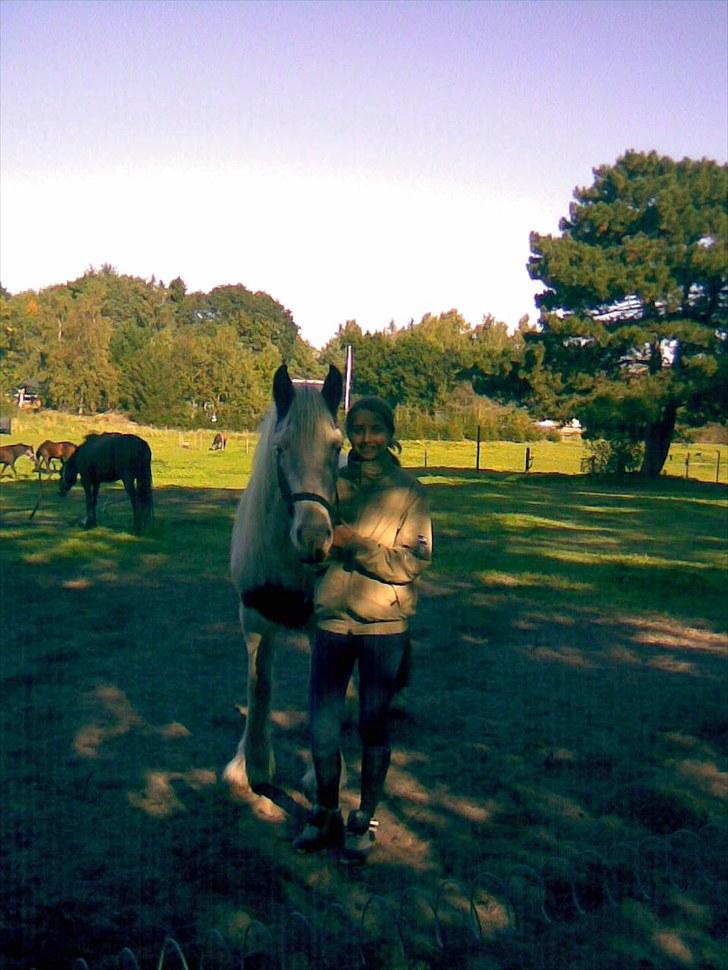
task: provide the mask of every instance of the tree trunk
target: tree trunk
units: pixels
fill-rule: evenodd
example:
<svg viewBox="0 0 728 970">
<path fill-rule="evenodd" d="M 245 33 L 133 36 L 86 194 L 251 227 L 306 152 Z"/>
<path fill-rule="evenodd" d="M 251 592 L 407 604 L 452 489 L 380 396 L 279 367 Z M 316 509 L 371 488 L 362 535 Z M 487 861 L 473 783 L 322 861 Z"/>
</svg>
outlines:
<svg viewBox="0 0 728 970">
<path fill-rule="evenodd" d="M 668 454 L 676 422 L 677 404 L 671 401 L 664 407 L 658 420 L 646 427 L 644 442 L 645 448 L 640 474 L 648 478 L 657 478 L 660 474 Z"/>
</svg>

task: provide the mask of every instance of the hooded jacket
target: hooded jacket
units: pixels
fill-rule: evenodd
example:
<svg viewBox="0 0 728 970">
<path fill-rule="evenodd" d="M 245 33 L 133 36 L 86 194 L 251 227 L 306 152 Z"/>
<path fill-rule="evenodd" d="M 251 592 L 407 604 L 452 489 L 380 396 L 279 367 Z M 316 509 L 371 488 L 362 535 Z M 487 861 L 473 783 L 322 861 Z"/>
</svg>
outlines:
<svg viewBox="0 0 728 970">
<path fill-rule="evenodd" d="M 337 490 L 340 520 L 351 527 L 360 538 L 355 545 L 335 550 L 328 567 L 316 586 L 314 604 L 317 626 L 333 633 L 378 634 L 402 633 L 407 630 L 409 617 L 414 614 L 417 600 L 416 579 L 432 560 L 432 527 L 425 491 L 420 483 L 400 467 L 388 452 L 377 462 L 351 462 L 340 472 Z"/>
</svg>

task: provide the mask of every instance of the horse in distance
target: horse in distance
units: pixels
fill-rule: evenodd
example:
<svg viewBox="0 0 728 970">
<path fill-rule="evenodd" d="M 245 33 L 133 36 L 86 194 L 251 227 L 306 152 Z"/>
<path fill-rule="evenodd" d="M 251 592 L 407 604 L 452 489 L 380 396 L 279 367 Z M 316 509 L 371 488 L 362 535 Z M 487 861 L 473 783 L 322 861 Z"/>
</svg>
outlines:
<svg viewBox="0 0 728 970">
<path fill-rule="evenodd" d="M 332 365 L 323 384 L 293 383 L 284 364 L 276 371 L 273 382 L 273 404 L 261 426 L 249 483 L 240 500 L 233 528 L 230 555 L 231 578 L 239 596 L 239 615 L 247 651 L 247 709 L 245 730 L 235 755 L 225 768 L 224 777 L 234 794 L 244 796 L 251 791 L 264 794 L 274 775 L 275 761 L 271 740 L 270 712 L 273 664 L 276 640 L 284 629 L 306 629 L 313 614 L 313 583 L 332 545 L 338 460 L 343 438 L 335 420 L 342 393 L 341 373 Z"/>
<path fill-rule="evenodd" d="M 20 443 L 0 447 L 0 477 L 4 474 L 6 468 L 9 467 L 17 479 L 17 472 L 15 468 L 15 464 L 18 458 L 25 456 L 31 459 L 35 463 L 35 454 L 31 445 Z"/>
<path fill-rule="evenodd" d="M 51 474 L 53 470 L 51 463 L 53 459 L 61 462 L 61 466 L 73 455 L 77 448 L 75 443 L 68 441 L 55 442 L 50 440 L 45 440 L 35 451 L 36 468 L 39 472 L 44 470 Z"/>
<path fill-rule="evenodd" d="M 227 445 L 227 436 L 221 432 L 217 432 L 214 436 L 212 444 L 209 450 L 212 451 L 225 450 Z"/>
<path fill-rule="evenodd" d="M 60 486 L 60 494 L 65 497 L 80 476 L 86 499 L 86 518 L 84 524 L 87 529 L 97 525 L 96 509 L 100 484 L 121 480 L 130 499 L 133 511 L 134 530 L 138 535 L 151 520 L 153 508 L 152 493 L 151 450 L 147 442 L 134 434 L 109 433 L 90 434 L 63 465 Z"/>
</svg>

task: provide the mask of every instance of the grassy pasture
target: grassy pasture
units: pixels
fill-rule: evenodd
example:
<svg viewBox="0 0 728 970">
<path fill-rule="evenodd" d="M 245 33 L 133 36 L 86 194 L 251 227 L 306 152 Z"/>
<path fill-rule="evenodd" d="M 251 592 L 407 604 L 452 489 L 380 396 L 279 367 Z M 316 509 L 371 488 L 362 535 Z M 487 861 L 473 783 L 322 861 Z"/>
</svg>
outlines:
<svg viewBox="0 0 728 970">
<path fill-rule="evenodd" d="M 137 433 L 148 440 L 153 449 L 155 479 L 164 484 L 196 484 L 238 489 L 247 478 L 256 437 L 253 433 L 230 433 L 228 452 L 215 455 L 216 462 L 191 463 L 190 458 L 208 452 L 214 433 L 212 428 L 184 432 L 138 426 L 119 415 L 101 415 L 95 418 L 78 417 L 55 412 L 19 414 L 13 421 L 13 433 L 6 442 L 24 441 L 36 447 L 45 439 L 80 441 L 89 431 L 122 430 Z M 503 472 L 522 472 L 525 468 L 526 448 L 530 451 L 533 473 L 582 474 L 582 460 L 589 455 L 579 436 L 571 436 L 559 442 L 541 441 L 527 443 L 482 441 L 480 451 L 480 470 Z M 665 477 L 688 478 L 699 481 L 728 484 L 728 445 L 709 444 L 687 445 L 676 443 L 671 448 L 664 470 Z M 476 469 L 476 443 L 471 441 L 407 441 L 403 443 L 402 461 L 408 467 L 441 467 Z M 22 458 L 16 466 L 20 475 L 27 477 L 32 473 L 32 465 Z"/>
<path fill-rule="evenodd" d="M 193 968 L 202 965 L 202 945 L 213 928 L 238 949 L 252 920 L 262 921 L 279 940 L 288 915 L 298 910 L 320 934 L 331 930 L 335 903 L 356 923 L 373 895 L 405 913 L 406 959 L 385 928 L 371 928 L 371 965 L 392 970 L 495 970 L 513 966 L 607 970 L 726 968 L 728 779 L 727 492 L 723 486 L 674 478 L 611 484 L 573 474 L 546 474 L 537 462 L 529 476 L 502 469 L 476 473 L 428 445 L 427 469 L 412 442 L 404 450 L 429 491 L 435 525 L 435 561 L 424 579 L 416 624 L 413 680 L 393 719 L 393 766 L 380 813 L 380 850 L 363 872 L 343 873 L 331 859 L 295 857 L 289 846 L 307 806 L 298 786 L 307 759 L 305 644 L 299 637 L 282 644 L 277 669 L 273 720 L 283 818 L 266 820 L 259 804 L 231 804 L 219 775 L 241 735 L 245 672 L 234 594 L 227 580 L 227 546 L 238 491 L 249 473 L 253 439 L 232 436 L 226 453 L 208 453 L 212 433 L 143 432 L 154 452 L 156 520 L 148 535 L 133 537 L 129 504 L 119 487 L 102 486 L 98 530 L 80 530 L 84 498 L 78 485 L 64 501 L 18 462 L 19 478 L 0 480 L 0 678 L 4 700 L 0 732 L 3 803 L 0 825 L 0 966 L 9 970 L 56 970 L 82 955 L 93 970 L 116 969 L 121 948 L 131 947 L 143 968 L 155 965 L 166 935 L 177 938 Z M 549 925 L 538 906 L 523 904 L 528 931 L 520 943 L 507 939 L 491 952 L 436 948 L 432 900 L 447 900 L 438 913 L 454 938 L 471 888 L 487 873 L 504 879 L 518 871 L 542 874 Z M 30 425 L 12 439 L 79 438 L 84 424 Z M 688 848 L 667 873 L 660 850 L 675 831 Z M 346 734 L 345 752 L 355 786 L 358 745 L 354 726 Z M 505 912 L 495 904 L 481 913 L 486 932 L 495 934 Z M 594 868 L 598 859 L 613 864 L 610 901 Z M 585 914 L 575 914 L 570 886 L 577 888 Z"/>
</svg>

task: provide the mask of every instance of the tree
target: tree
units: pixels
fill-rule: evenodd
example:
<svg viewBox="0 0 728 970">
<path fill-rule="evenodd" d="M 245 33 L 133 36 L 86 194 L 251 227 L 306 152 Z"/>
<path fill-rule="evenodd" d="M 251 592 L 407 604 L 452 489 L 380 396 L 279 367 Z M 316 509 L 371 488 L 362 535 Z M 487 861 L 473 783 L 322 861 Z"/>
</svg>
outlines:
<svg viewBox="0 0 728 970">
<path fill-rule="evenodd" d="M 591 187 L 576 189 L 568 217 L 560 221 L 561 236 L 532 234 L 528 273 L 547 287 L 535 300 L 542 311 L 538 330 L 523 337 L 541 352 L 533 358 L 534 384 L 565 416 L 580 417 L 590 436 L 641 443 L 643 450 L 641 473 L 648 477 L 658 476 L 666 459 L 678 416 L 688 424 L 728 414 L 728 209 L 728 167 L 709 160 L 683 160 L 629 151 L 612 166 L 597 167 Z"/>
<path fill-rule="evenodd" d="M 214 414 L 222 425 L 232 428 L 253 428 L 270 404 L 270 377 L 282 360 L 278 352 L 271 342 L 254 352 L 241 341 L 233 325 L 222 325 L 209 335 L 195 336 L 187 332 L 178 341 L 178 350 L 183 348 L 187 366 L 187 387 L 188 399 L 201 415 L 206 412 L 209 418 Z"/>
<path fill-rule="evenodd" d="M 118 373 L 110 361 L 109 352 L 113 326 L 103 311 L 103 288 L 99 285 L 89 285 L 75 295 L 69 288 L 52 289 L 41 294 L 39 305 L 39 316 L 48 338 L 43 358 L 44 372 L 50 400 L 59 408 L 91 414 L 112 407 L 117 403 Z"/>
<path fill-rule="evenodd" d="M 234 326 L 241 341 L 253 351 L 259 351 L 271 342 L 277 347 L 283 360 L 287 361 L 292 358 L 298 334 L 298 328 L 288 310 L 266 293 L 260 291 L 253 293 L 241 284 L 215 287 L 209 294 L 195 293 L 186 295 L 176 315 L 181 323 L 198 326 L 228 324 Z"/>
</svg>

